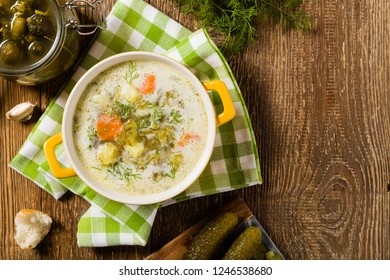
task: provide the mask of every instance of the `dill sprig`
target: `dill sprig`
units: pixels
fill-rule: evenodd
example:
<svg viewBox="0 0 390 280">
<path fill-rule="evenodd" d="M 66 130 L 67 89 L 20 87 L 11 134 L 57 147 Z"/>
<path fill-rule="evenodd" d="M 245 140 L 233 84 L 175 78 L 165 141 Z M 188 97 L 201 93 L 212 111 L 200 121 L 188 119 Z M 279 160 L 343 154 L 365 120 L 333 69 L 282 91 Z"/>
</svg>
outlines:
<svg viewBox="0 0 390 280">
<path fill-rule="evenodd" d="M 116 101 L 111 109 L 108 113 L 111 115 L 115 115 L 119 116 L 122 120 L 128 120 L 132 113 L 133 109 L 133 107 L 129 104 L 124 104 L 120 102 Z"/>
<path fill-rule="evenodd" d="M 117 162 L 116 162 L 112 165 L 111 165 L 107 171 L 112 175 L 119 178 L 120 179 L 128 181 L 131 179 L 129 178 L 141 178 L 141 175 L 139 174 L 133 173 L 133 170 L 130 168 L 128 168 Z"/>
<path fill-rule="evenodd" d="M 221 51 L 225 54 L 231 54 L 239 52 L 254 41 L 256 32 L 256 20 L 269 18 L 288 27 L 304 31 L 310 30 L 311 26 L 311 18 L 299 7 L 305 0 L 176 0 L 181 6 L 183 13 L 191 13 L 195 15 L 202 26 L 216 33 L 216 37 L 222 37 Z"/>
<path fill-rule="evenodd" d="M 93 126 L 89 126 L 87 132 L 88 138 L 91 142 L 97 135 L 97 131 Z"/>
<path fill-rule="evenodd" d="M 126 81 L 130 84 L 132 83 L 132 81 L 139 77 L 139 75 L 137 71 L 137 66 L 131 62 L 130 62 L 129 66 L 129 70 L 128 71 L 125 75 L 124 77 Z"/>
</svg>

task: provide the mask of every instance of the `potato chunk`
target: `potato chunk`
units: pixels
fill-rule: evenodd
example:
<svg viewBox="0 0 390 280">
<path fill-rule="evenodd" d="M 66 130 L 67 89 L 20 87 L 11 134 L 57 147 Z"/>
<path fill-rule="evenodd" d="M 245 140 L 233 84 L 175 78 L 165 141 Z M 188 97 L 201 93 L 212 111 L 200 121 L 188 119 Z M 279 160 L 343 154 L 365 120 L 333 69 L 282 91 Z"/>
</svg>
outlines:
<svg viewBox="0 0 390 280">
<path fill-rule="evenodd" d="M 130 103 L 134 103 L 140 99 L 141 98 L 141 94 L 138 91 L 133 85 L 128 83 L 129 82 L 124 82 L 121 87 L 120 90 L 120 98 L 125 100 Z"/>
<path fill-rule="evenodd" d="M 103 165 L 110 165 L 116 162 L 118 157 L 119 153 L 117 146 L 113 143 L 112 142 L 108 142 L 103 145 L 100 146 L 98 151 L 97 154 L 98 159 L 100 160 Z"/>
</svg>

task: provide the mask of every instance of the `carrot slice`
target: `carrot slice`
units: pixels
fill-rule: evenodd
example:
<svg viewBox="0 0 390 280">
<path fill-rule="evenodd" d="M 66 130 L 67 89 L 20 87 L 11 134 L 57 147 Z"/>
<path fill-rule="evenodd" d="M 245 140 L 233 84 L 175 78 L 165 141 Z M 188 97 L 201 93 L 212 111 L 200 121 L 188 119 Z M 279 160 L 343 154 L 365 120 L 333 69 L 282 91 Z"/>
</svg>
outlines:
<svg viewBox="0 0 390 280">
<path fill-rule="evenodd" d="M 116 116 L 111 116 L 102 114 L 99 118 L 97 122 L 97 133 L 100 139 L 103 140 L 112 140 L 118 135 L 119 135 L 122 129 L 123 125 L 119 118 Z"/>
<path fill-rule="evenodd" d="M 156 85 L 156 79 L 155 75 L 151 74 L 147 74 L 144 79 L 143 83 L 141 85 L 138 89 L 141 93 L 145 95 L 148 94 L 152 93 L 155 89 Z"/>
<path fill-rule="evenodd" d="M 198 141 L 200 140 L 200 136 L 196 134 L 185 133 L 182 137 L 177 143 L 179 146 L 183 147 L 191 141 Z"/>
</svg>

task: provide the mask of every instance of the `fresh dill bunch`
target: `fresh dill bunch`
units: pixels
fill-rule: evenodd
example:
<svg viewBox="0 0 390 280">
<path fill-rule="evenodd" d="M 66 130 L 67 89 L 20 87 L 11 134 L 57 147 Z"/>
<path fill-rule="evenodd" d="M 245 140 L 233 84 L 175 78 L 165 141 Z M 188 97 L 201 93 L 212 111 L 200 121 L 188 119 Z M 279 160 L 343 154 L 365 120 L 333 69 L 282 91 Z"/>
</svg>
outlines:
<svg viewBox="0 0 390 280">
<path fill-rule="evenodd" d="M 241 51 L 248 45 L 254 41 L 256 32 L 256 20 L 260 18 L 269 18 L 290 28 L 307 31 L 310 30 L 310 19 L 303 10 L 298 9 L 305 0 L 176 0 L 181 6 L 183 13 L 191 13 L 195 15 L 199 21 L 201 25 L 209 31 L 217 34 L 216 35 L 223 38 L 220 48 L 224 54 L 233 54 Z"/>
<path fill-rule="evenodd" d="M 261 0 L 262 6 L 260 16 L 272 18 L 276 21 L 281 23 L 290 28 L 305 31 L 309 31 L 311 28 L 311 20 L 309 16 L 302 10 L 298 7 L 303 4 L 305 0 L 287 0 L 283 1 L 277 0 Z"/>
</svg>

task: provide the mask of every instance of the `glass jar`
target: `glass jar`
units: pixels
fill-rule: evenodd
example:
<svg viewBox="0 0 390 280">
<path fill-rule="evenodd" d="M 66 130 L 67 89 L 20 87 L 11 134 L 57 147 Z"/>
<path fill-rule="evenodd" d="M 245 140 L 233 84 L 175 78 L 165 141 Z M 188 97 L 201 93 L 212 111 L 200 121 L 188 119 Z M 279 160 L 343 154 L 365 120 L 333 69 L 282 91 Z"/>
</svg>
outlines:
<svg viewBox="0 0 390 280">
<path fill-rule="evenodd" d="M 11 18 L 7 22 L 4 18 L 0 24 L 0 75 L 8 79 L 24 85 L 35 85 L 44 83 L 60 75 L 69 69 L 77 59 L 80 51 L 80 35 L 88 35 L 93 33 L 99 28 L 105 28 L 105 17 L 101 7 L 102 0 L 96 0 L 92 3 L 85 0 L 78 1 L 54 0 L 1 0 L 0 11 L 3 18 L 3 14 Z M 79 19 L 76 10 L 80 8 L 90 8 L 95 19 L 96 23 L 83 25 L 79 23 Z M 20 18 L 20 26 L 17 26 L 16 18 Z M 37 5 L 36 8 L 30 5 Z"/>
</svg>

